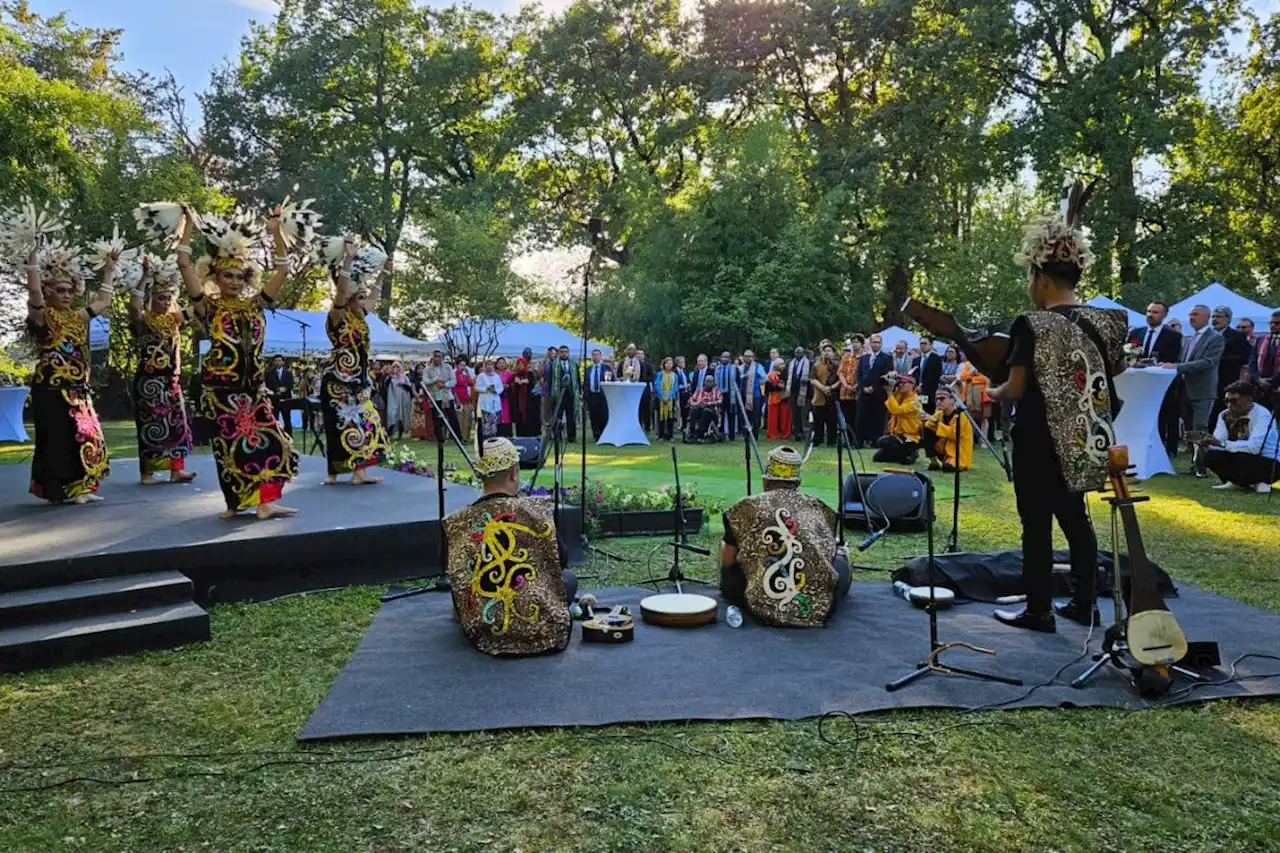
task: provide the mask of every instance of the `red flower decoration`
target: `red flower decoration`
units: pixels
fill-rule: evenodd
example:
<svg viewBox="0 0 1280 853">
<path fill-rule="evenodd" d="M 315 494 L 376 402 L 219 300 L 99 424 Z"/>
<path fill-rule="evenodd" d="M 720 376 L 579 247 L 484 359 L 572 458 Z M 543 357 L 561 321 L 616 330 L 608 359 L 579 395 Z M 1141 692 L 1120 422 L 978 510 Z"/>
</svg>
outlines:
<svg viewBox="0 0 1280 853">
<path fill-rule="evenodd" d="M 1075 386 L 1078 391 L 1084 391 L 1086 387 L 1086 373 L 1082 370 L 1079 369 L 1074 372 L 1074 382 Z"/>
</svg>

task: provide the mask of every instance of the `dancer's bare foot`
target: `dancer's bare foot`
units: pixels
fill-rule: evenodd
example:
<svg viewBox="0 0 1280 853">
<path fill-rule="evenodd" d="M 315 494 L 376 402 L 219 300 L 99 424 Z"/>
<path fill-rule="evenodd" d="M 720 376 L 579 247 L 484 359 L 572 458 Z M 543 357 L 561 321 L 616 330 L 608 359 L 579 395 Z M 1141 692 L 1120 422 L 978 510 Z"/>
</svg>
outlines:
<svg viewBox="0 0 1280 853">
<path fill-rule="evenodd" d="M 376 484 L 383 481 L 383 477 L 379 476 L 366 475 L 363 470 L 357 471 L 353 474 L 352 482 L 354 485 L 371 484 Z"/>
<path fill-rule="evenodd" d="M 257 507 L 256 514 L 258 520 L 266 520 L 275 517 L 283 517 L 290 516 L 296 513 L 296 509 L 286 507 L 282 506 L 275 502 L 262 504 Z"/>
<path fill-rule="evenodd" d="M 187 472 L 171 471 L 169 479 L 170 483 L 182 484 L 191 482 L 198 476 L 198 472 Z"/>
<path fill-rule="evenodd" d="M 161 483 L 155 478 L 154 474 L 146 474 L 141 476 L 140 484 L 144 486 L 156 485 Z"/>
<path fill-rule="evenodd" d="M 227 510 L 220 513 L 218 517 L 223 520 L 230 520 L 235 518 L 238 514 L 238 510 Z"/>
<path fill-rule="evenodd" d="M 337 479 L 336 475 L 327 475 L 323 482 L 324 485 L 330 485 L 337 484 Z"/>
<path fill-rule="evenodd" d="M 103 500 L 103 498 L 95 494 L 89 494 L 77 495 L 73 500 L 73 503 L 77 505 L 84 505 L 90 503 L 99 502 Z"/>
</svg>

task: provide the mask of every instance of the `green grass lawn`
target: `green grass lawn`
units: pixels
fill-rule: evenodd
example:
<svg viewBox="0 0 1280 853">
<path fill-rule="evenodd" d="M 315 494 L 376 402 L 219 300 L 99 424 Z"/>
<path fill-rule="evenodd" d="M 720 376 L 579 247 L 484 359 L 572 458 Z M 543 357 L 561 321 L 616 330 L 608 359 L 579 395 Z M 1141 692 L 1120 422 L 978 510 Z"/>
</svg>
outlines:
<svg viewBox="0 0 1280 853">
<path fill-rule="evenodd" d="M 213 609 L 213 643 L 0 679 L 0 789 L 46 785 L 73 777 L 93 777 L 48 791 L 0 793 L 0 851 L 193 851 L 656 851 L 1264 851 L 1280 846 L 1280 702 L 1230 702 L 1137 713 L 1098 710 L 991 712 L 963 717 L 945 711 L 859 717 L 859 730 L 840 720 L 826 727 L 838 746 L 819 739 L 817 721 L 667 725 L 429 737 L 300 748 L 292 740 L 343 666 L 378 607 L 379 588 L 356 588 Z M 1190 477 L 1159 477 L 1143 485 L 1152 500 L 1139 508 L 1148 552 L 1176 578 L 1280 611 L 1280 503 L 1252 494 L 1216 492 Z M 1011 490 L 991 459 L 978 454 L 976 470 L 964 476 L 961 543 L 972 550 L 1017 547 L 1019 529 Z M 682 477 L 701 496 L 726 503 L 743 493 L 741 446 L 680 447 Z M 659 446 L 588 453 L 589 476 L 648 488 L 671 483 L 670 450 Z M 924 537 L 892 534 L 863 555 L 859 580 L 879 580 L 905 556 L 923 551 Z M 835 467 L 831 451 L 818 450 L 806 468 L 808 489 L 833 500 Z M 107 425 L 116 458 L 133 455 L 131 425 Z M 636 580 L 644 564 L 597 565 L 607 583 Z M 658 540 L 611 540 L 606 547 L 643 560 Z M 939 481 L 939 540 L 949 530 L 949 484 Z M 30 450 L 0 445 L 0 462 L 24 462 Z M 902 649 L 905 668 L 923 649 Z M 576 449 L 566 477 L 578 479 Z M 434 449 L 411 443 L 428 462 Z M 698 540 L 714 544 L 714 524 Z M 122 464 L 114 476 L 137 475 Z"/>
</svg>

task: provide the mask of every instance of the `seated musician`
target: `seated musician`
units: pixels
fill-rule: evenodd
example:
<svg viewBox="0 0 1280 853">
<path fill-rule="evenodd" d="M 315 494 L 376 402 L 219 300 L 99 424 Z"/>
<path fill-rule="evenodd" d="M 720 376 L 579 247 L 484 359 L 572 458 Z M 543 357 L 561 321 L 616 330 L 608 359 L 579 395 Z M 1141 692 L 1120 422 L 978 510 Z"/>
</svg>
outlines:
<svg viewBox="0 0 1280 853">
<path fill-rule="evenodd" d="M 836 514 L 820 500 L 800 493 L 802 459 L 795 449 L 784 445 L 771 451 L 763 478 L 764 492 L 741 499 L 723 515 L 724 535 L 721 551 L 721 594 L 726 600 L 746 607 L 758 623 L 790 627 L 822 627 L 850 589 L 851 577 L 846 554 L 837 545 L 834 533 Z"/>
<path fill-rule="evenodd" d="M 708 370 L 702 387 L 692 394 L 689 401 L 690 411 L 690 439 L 700 440 L 706 437 L 708 429 L 719 420 L 723 398 L 722 393 L 717 386 L 715 376 Z"/>
<path fill-rule="evenodd" d="M 907 372 L 886 377 L 893 382 L 893 391 L 884 403 L 889 414 L 888 433 L 878 439 L 874 461 L 909 465 L 914 464 L 920 443 L 923 412 L 923 404 L 916 393 L 915 377 Z"/>
<path fill-rule="evenodd" d="M 466 636 L 478 650 L 492 655 L 521 656 L 565 649 L 573 627 L 569 607 L 576 591 L 576 577 L 566 569 L 567 558 L 556 531 L 552 501 L 542 497 L 517 497 L 519 454 L 513 443 L 504 438 L 487 439 L 475 468 L 483 483 L 483 495 L 471 505 L 448 516 L 443 523 L 447 544 L 446 566 L 456 614 Z"/>
<path fill-rule="evenodd" d="M 936 411 L 923 422 L 922 439 L 926 454 L 930 461 L 928 469 L 954 472 L 959 467 L 960 471 L 969 470 L 972 460 L 973 434 L 971 425 L 957 406 L 955 392 L 948 386 L 940 385 L 935 391 Z"/>
</svg>

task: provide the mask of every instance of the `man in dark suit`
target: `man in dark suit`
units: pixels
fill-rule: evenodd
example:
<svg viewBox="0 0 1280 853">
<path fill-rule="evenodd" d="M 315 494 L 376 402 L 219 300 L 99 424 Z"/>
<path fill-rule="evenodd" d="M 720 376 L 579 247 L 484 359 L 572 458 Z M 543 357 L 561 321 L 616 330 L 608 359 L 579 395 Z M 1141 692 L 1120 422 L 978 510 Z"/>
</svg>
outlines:
<svg viewBox="0 0 1280 853">
<path fill-rule="evenodd" d="M 643 429 L 648 433 L 653 427 L 653 384 L 655 377 L 655 372 L 651 362 L 647 357 L 646 351 L 639 348 L 636 352 L 639 362 L 639 381 L 645 385 L 642 395 L 640 413 L 640 418 Z"/>
<path fill-rule="evenodd" d="M 1216 423 L 1218 416 L 1225 407 L 1223 389 L 1240 380 L 1242 372 L 1248 365 L 1252 348 L 1245 334 L 1232 327 L 1232 310 L 1227 306 L 1219 306 L 1214 307 L 1211 316 L 1211 326 L 1223 336 L 1224 347 L 1218 370 L 1217 396 L 1208 422 L 1211 428 Z"/>
<path fill-rule="evenodd" d="M 1141 350 L 1141 359 L 1150 363 L 1175 363 L 1180 362 L 1182 335 L 1165 324 L 1169 307 L 1164 303 L 1157 301 L 1149 304 L 1147 308 L 1147 324 L 1143 327 L 1135 327 L 1129 331 L 1128 342 Z M 1179 382 L 1174 381 L 1166 392 L 1161 407 L 1158 419 L 1159 434 L 1167 452 L 1172 456 L 1176 456 L 1178 448 L 1179 430 L 1180 395 Z"/>
<path fill-rule="evenodd" d="M 292 436 L 292 429 L 290 413 L 292 409 L 290 402 L 294 397 L 295 380 L 292 373 L 286 365 L 283 356 L 277 355 L 273 357 L 272 364 L 265 377 L 265 385 L 272 399 L 274 410 L 282 422 L 285 430 L 288 435 Z"/>
<path fill-rule="evenodd" d="M 597 349 L 592 351 L 592 363 L 587 369 L 584 379 L 585 383 L 584 392 L 588 414 L 594 439 L 598 442 L 601 434 L 607 426 L 608 416 L 607 402 L 603 392 L 602 383 L 614 381 L 613 370 L 609 365 L 603 363 L 601 350 Z"/>
<path fill-rule="evenodd" d="M 1257 337 L 1255 343 L 1255 356 L 1250 368 L 1250 377 L 1257 389 L 1257 402 L 1269 406 L 1280 400 L 1276 389 L 1280 389 L 1280 308 L 1272 312 L 1269 321 L 1269 332 Z"/>
<path fill-rule="evenodd" d="M 934 398 L 939 384 L 942 372 L 942 358 L 933 349 L 933 343 L 931 338 L 927 336 L 921 336 L 919 345 L 920 355 L 916 358 L 912 371 L 917 380 L 917 384 L 924 399 L 924 407 L 927 413 L 935 412 L 935 402 Z"/>
<path fill-rule="evenodd" d="M 724 425 L 725 434 L 730 441 L 735 438 L 741 414 L 736 389 L 740 386 L 741 378 L 741 373 L 737 365 L 733 363 L 731 353 L 725 350 L 720 356 L 719 363 L 715 369 L 716 384 L 724 398 Z"/>
<path fill-rule="evenodd" d="M 1224 346 L 1223 336 L 1209 326 L 1210 312 L 1208 306 L 1198 305 L 1191 310 L 1188 318 L 1190 329 L 1182 342 L 1182 359 L 1178 364 L 1164 363 L 1162 366 L 1176 369 L 1182 386 L 1182 403 L 1184 427 L 1188 441 L 1194 444 L 1199 441 L 1208 430 L 1209 416 L 1217 393 L 1218 369 Z M 1203 464 L 1203 455 L 1193 452 L 1192 473 L 1202 478 L 1209 474 Z"/>
<path fill-rule="evenodd" d="M 859 358 L 857 374 L 858 396 L 858 413 L 857 438 L 860 446 L 875 446 L 885 427 L 887 389 L 883 378 L 893 369 L 893 358 L 882 350 L 882 337 L 878 334 L 872 334 L 868 342 L 869 350 Z"/>
</svg>

